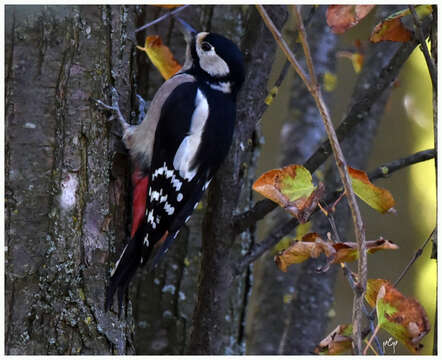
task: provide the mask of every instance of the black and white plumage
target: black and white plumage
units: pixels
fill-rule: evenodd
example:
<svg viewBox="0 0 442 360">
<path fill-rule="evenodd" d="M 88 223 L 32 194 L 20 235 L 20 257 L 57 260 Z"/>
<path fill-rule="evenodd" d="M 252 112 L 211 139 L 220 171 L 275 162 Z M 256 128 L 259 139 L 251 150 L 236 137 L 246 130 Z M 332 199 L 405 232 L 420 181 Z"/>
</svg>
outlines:
<svg viewBox="0 0 442 360">
<path fill-rule="evenodd" d="M 123 140 L 128 148 L 135 165 L 137 175 L 135 183 L 145 185 L 134 190 L 134 202 L 142 205 L 133 207 L 133 224 L 131 238 L 122 253 L 112 273 L 106 297 L 106 311 L 112 306 L 114 292 L 118 291 L 119 309 L 121 309 L 123 295 L 138 267 L 147 262 L 153 266 L 165 252 L 183 225 L 187 222 L 220 165 L 226 156 L 231 145 L 234 128 L 236 108 L 236 97 L 244 79 L 244 70 L 242 54 L 234 43 L 219 34 L 203 32 L 199 33 L 187 32 L 186 37 L 187 46 L 185 63 L 181 71 L 163 84 L 153 99 L 145 119 L 139 126 L 124 125 Z"/>
</svg>

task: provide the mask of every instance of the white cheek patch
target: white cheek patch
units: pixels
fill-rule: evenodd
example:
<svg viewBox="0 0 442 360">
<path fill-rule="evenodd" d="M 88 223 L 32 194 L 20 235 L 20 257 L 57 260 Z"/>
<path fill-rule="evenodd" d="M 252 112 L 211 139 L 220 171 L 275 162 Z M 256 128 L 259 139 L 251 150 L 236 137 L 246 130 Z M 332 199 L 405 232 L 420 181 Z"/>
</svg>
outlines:
<svg viewBox="0 0 442 360">
<path fill-rule="evenodd" d="M 199 59 L 200 67 L 206 72 L 212 76 L 219 76 L 221 77 L 229 74 L 230 70 L 226 62 L 220 57 L 218 55 L 214 49 L 210 51 L 206 52 L 198 48 L 197 49 Z"/>
<path fill-rule="evenodd" d="M 209 106 L 206 98 L 198 88 L 195 100 L 195 109 L 191 120 L 191 124 L 188 137 L 187 135 L 181 143 L 175 155 L 173 163 L 174 168 L 178 171 L 181 177 L 188 181 L 191 181 L 197 173 L 198 165 L 191 169 L 192 163 L 200 145 L 205 125 L 209 115 Z M 181 185 L 181 181 L 174 187 L 178 192 Z M 172 184 L 175 180 L 179 180 L 172 177 Z"/>
<path fill-rule="evenodd" d="M 205 51 L 201 48 L 201 44 L 204 40 L 204 39 L 208 34 L 207 32 L 203 32 L 197 35 L 195 44 L 199 60 L 200 66 L 203 70 L 212 76 L 223 76 L 228 75 L 230 71 L 228 66 L 226 62 L 218 55 L 213 47 L 210 51 Z"/>
</svg>

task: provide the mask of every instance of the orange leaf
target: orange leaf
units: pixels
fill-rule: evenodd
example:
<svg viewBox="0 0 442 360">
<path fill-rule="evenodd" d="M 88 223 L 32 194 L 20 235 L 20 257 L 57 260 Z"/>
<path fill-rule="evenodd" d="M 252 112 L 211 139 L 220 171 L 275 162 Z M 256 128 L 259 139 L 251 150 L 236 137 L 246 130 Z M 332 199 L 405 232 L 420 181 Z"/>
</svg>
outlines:
<svg viewBox="0 0 442 360">
<path fill-rule="evenodd" d="M 331 264 L 336 264 L 346 262 L 350 262 L 354 261 L 358 259 L 359 255 L 357 248 L 357 243 L 353 242 L 344 242 L 340 243 L 333 243 L 334 251 L 328 259 L 326 264 L 317 270 L 321 272 L 327 272 Z M 372 254 L 380 250 L 396 250 L 400 248 L 397 245 L 387 240 L 380 238 L 379 240 L 369 241 L 366 242 L 367 248 L 367 253 Z"/>
<path fill-rule="evenodd" d="M 370 40 L 371 42 L 376 43 L 382 41 L 408 42 L 412 38 L 412 34 L 409 30 L 405 28 L 401 21 L 399 17 L 391 19 L 387 19 L 380 23 L 376 25 L 371 35 Z"/>
<path fill-rule="evenodd" d="M 389 211 L 394 211 L 392 208 L 394 207 L 395 203 L 394 199 L 389 191 L 385 189 L 376 186 L 371 183 L 366 173 L 362 171 L 348 167 L 349 174 L 352 180 L 352 184 L 355 194 L 370 206 L 376 210 L 382 213 Z"/>
<path fill-rule="evenodd" d="M 307 169 L 300 165 L 290 165 L 281 169 L 277 169 L 271 170 L 263 174 L 257 179 L 253 185 L 253 189 L 278 204 L 298 219 L 301 224 L 307 222 L 311 214 L 315 209 L 324 192 L 324 187 L 321 182 L 317 187 L 313 184 L 311 174 Z"/>
<path fill-rule="evenodd" d="M 152 6 L 160 7 L 168 9 L 172 9 L 177 8 L 182 6 L 184 5 L 166 5 L 156 4 Z"/>
<path fill-rule="evenodd" d="M 168 47 L 164 45 L 161 39 L 158 35 L 153 35 L 151 36 L 147 36 L 145 42 L 145 47 L 136 46 L 138 49 L 146 52 L 147 55 L 154 65 L 159 71 L 165 80 L 169 79 L 172 76 L 181 69 L 181 65 L 174 59 L 173 55 Z"/>
<path fill-rule="evenodd" d="M 352 325 L 348 324 L 343 325 L 339 325 L 325 338 L 321 341 L 314 351 L 316 354 L 325 355 L 337 355 L 342 354 L 352 349 Z"/>
<path fill-rule="evenodd" d="M 328 5 L 326 16 L 328 26 L 329 25 L 333 32 L 338 34 L 343 33 L 350 28 L 356 25 L 365 17 L 366 17 L 375 5 Z"/>
<path fill-rule="evenodd" d="M 275 263 L 283 272 L 287 272 L 287 267 L 293 264 L 302 262 L 310 258 L 317 258 L 323 251 L 327 257 L 328 257 L 333 255 L 335 251 L 329 242 L 326 242 L 321 239 L 317 233 L 312 233 L 304 236 L 302 241 L 296 241 L 286 249 L 278 253 L 274 258 Z"/>
<path fill-rule="evenodd" d="M 389 281 L 382 279 L 369 279 L 367 283 L 367 289 L 365 297 L 370 306 L 377 308 L 379 325 L 401 342 L 413 353 L 417 353 L 423 346 L 420 342 L 423 337 L 430 331 L 430 326 L 428 318 L 424 309 L 416 300 L 405 296 L 395 288 Z"/>
<path fill-rule="evenodd" d="M 345 242 L 341 243 L 336 243 L 333 245 L 336 251 L 336 257 L 332 263 L 349 262 L 357 260 L 359 256 L 357 248 L 357 243 L 353 242 Z M 368 253 L 371 254 L 381 250 L 396 250 L 400 248 L 397 245 L 385 239 L 381 238 L 382 239 L 371 241 L 367 241 L 366 244 Z"/>
</svg>

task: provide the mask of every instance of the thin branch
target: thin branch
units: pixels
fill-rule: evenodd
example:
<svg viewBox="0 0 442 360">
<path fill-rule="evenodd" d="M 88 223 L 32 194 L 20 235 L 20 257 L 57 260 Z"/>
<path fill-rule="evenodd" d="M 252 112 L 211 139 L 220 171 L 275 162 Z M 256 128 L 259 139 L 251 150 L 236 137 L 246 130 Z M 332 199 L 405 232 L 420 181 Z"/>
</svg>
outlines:
<svg viewBox="0 0 442 360">
<path fill-rule="evenodd" d="M 393 286 L 396 287 L 419 257 L 421 256 L 426 246 L 433 237 L 435 235 L 436 229 L 437 228 L 435 228 L 430 235 L 424 242 L 421 247 L 417 250 L 407 265 L 403 270 L 399 276 L 394 283 Z"/>
<path fill-rule="evenodd" d="M 135 29 L 134 33 L 136 33 L 147 28 L 152 26 L 166 19 L 167 18 L 180 12 L 189 6 L 191 5 L 183 5 L 173 10 L 168 12 L 156 19 L 151 22 L 146 24 L 139 28 Z"/>
<path fill-rule="evenodd" d="M 422 30 L 422 26 L 415 10 L 415 6 L 409 5 L 410 10 L 414 21 L 415 27 L 415 32 L 419 41 L 421 45 L 421 49 L 424 55 L 430 75 L 432 83 L 434 89 L 437 88 L 437 70 L 434 62 L 430 55 Z"/>
<path fill-rule="evenodd" d="M 273 36 L 283 52 L 307 87 L 310 92 L 312 91 L 310 83 L 307 75 L 302 68 L 294 56 L 294 55 L 288 46 L 286 42 L 282 37 L 280 33 L 273 23 L 266 11 L 262 5 L 256 5 L 256 7 L 268 29 L 270 30 Z"/>
<path fill-rule="evenodd" d="M 371 107 L 383 92 L 394 80 L 397 76 L 402 66 L 408 58 L 417 45 L 417 41 L 411 41 L 403 44 L 397 51 L 388 64 L 384 67 L 376 78 L 376 86 L 367 86 L 365 91 L 358 94 L 357 99 L 351 107 L 348 113 L 337 129 L 336 133 L 339 141 L 344 140 L 350 133 L 353 128 L 364 120 Z M 236 233 L 240 233 L 266 216 L 266 215 L 277 207 L 272 201 L 266 199 L 258 202 L 248 211 L 238 215 L 233 218 Z M 312 173 L 327 160 L 331 153 L 331 148 L 329 140 L 327 138 L 318 148 L 315 152 L 303 165 Z"/>
<path fill-rule="evenodd" d="M 285 223 L 281 224 L 274 228 L 272 232 L 262 241 L 254 245 L 247 254 L 242 257 L 237 266 L 236 271 L 238 273 L 242 273 L 248 266 L 262 255 L 268 250 L 278 243 L 280 239 L 289 233 L 298 225 L 298 221 L 294 218 Z M 406 166 L 409 166 L 422 161 L 430 160 L 434 157 L 435 153 L 434 149 L 419 152 L 402 159 L 390 162 L 379 167 L 369 173 L 369 177 L 371 181 L 374 181 L 385 176 L 383 173 L 382 168 L 387 168 L 389 176 L 390 175 Z M 261 201 L 256 204 L 253 209 L 253 212 L 260 213 L 264 212 L 267 205 L 269 204 L 276 208 L 276 204 L 269 200 L 270 201 Z M 342 194 L 335 191 L 329 191 L 326 195 L 323 201 L 327 203 L 332 203 Z M 397 166 L 399 162 L 401 165 Z"/>
<path fill-rule="evenodd" d="M 293 5 L 294 13 L 297 20 L 298 30 L 299 35 L 301 40 L 301 42 L 306 59 L 307 65 L 310 75 L 312 86 L 317 89 L 318 83 L 315 71 L 309 46 L 308 45 L 306 37 L 306 33 L 302 17 L 300 11 L 297 11 L 297 5 Z"/>
<path fill-rule="evenodd" d="M 367 176 L 372 180 L 384 177 L 385 178 L 390 176 L 394 172 L 405 167 L 434 158 L 436 153 L 434 149 L 430 149 L 421 151 L 400 159 L 384 164 L 372 171 Z"/>
</svg>

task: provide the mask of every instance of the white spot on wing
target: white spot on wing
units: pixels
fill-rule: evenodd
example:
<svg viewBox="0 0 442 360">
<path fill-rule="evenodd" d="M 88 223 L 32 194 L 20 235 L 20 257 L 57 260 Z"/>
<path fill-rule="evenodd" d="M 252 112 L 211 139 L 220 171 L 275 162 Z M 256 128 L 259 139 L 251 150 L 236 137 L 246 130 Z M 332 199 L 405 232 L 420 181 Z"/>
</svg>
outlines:
<svg viewBox="0 0 442 360">
<path fill-rule="evenodd" d="M 157 191 L 153 191 L 150 197 L 151 201 L 158 201 L 160 196 L 160 193 Z"/>
<path fill-rule="evenodd" d="M 182 183 L 180 180 L 175 177 L 175 175 L 173 175 L 171 182 L 172 182 L 172 186 L 174 187 L 176 191 L 179 191 L 181 189 Z"/>
<path fill-rule="evenodd" d="M 148 236 L 150 234 L 146 234 L 146 235 L 143 242 L 146 247 L 149 247 L 149 243 Z"/>
<path fill-rule="evenodd" d="M 192 116 L 190 129 L 189 131 L 189 135 L 184 138 L 180 145 L 174 158 L 173 166 L 179 173 L 181 177 L 189 181 L 193 179 L 199 167 L 196 166 L 192 169 L 190 169 L 200 144 L 204 128 L 209 115 L 209 108 L 207 100 L 199 88 L 196 93 L 195 104 L 195 109 Z"/>
<path fill-rule="evenodd" d="M 170 204 L 166 202 L 164 206 L 164 210 L 166 211 L 168 215 L 172 215 L 174 213 L 175 209 L 175 208 L 170 205 Z"/>
<path fill-rule="evenodd" d="M 177 196 L 177 201 L 180 202 L 181 202 L 183 198 L 183 194 L 181 193 L 180 192 Z"/>
</svg>

